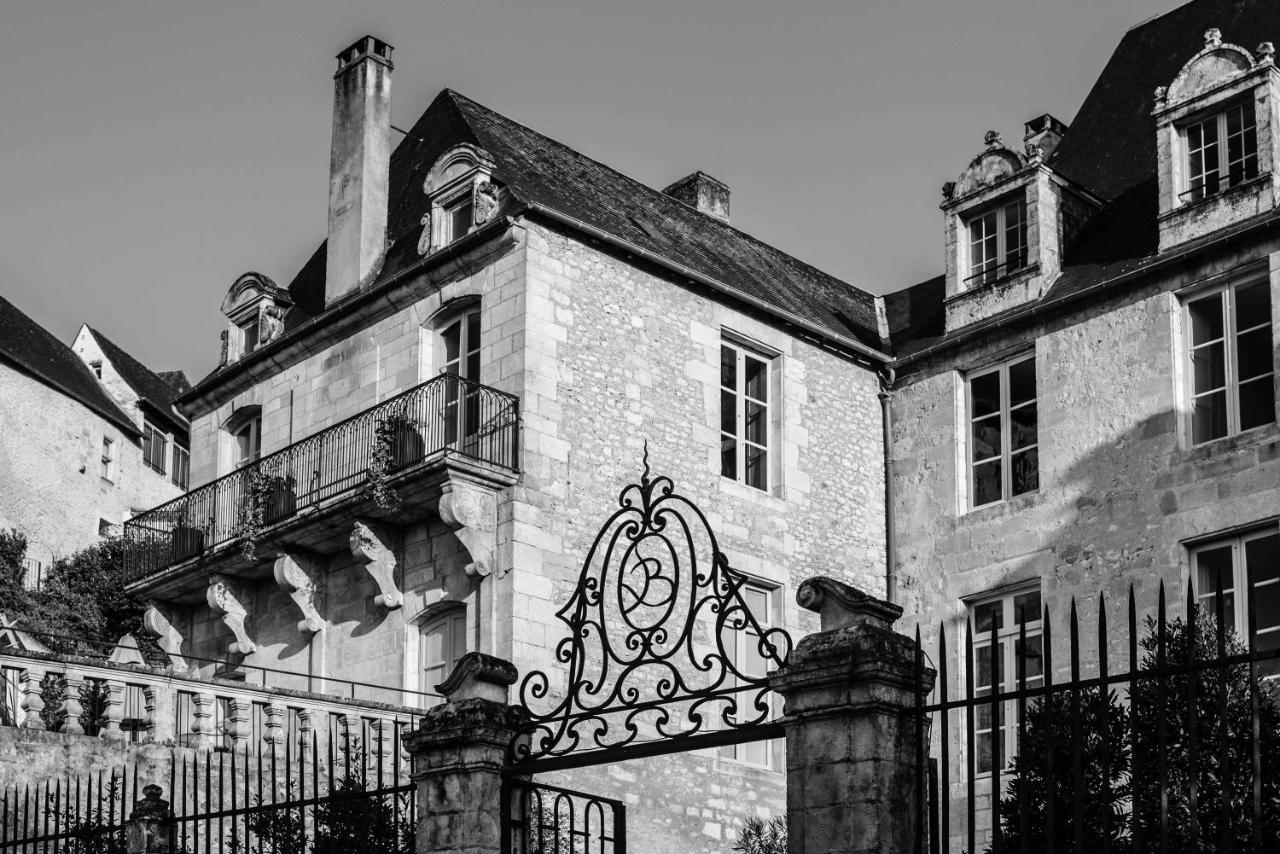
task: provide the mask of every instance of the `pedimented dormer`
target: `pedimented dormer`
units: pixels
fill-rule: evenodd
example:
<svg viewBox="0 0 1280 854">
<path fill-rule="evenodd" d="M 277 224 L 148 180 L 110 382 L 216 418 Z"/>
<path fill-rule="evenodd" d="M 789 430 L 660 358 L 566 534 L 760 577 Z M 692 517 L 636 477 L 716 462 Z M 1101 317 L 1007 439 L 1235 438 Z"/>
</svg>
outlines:
<svg viewBox="0 0 1280 854">
<path fill-rule="evenodd" d="M 1092 196 L 1065 180 L 1045 164 L 1044 160 L 1066 131 L 1066 126 L 1047 114 L 1027 123 L 1022 152 L 1007 147 L 997 131 L 987 131 L 984 148 L 954 182 L 944 184 L 942 209 L 946 218 L 946 326 L 949 331 L 1040 297 L 1060 272 L 1064 247 L 1099 204 Z"/>
<path fill-rule="evenodd" d="M 499 186 L 492 178 L 493 161 L 486 151 L 472 144 L 460 144 L 443 153 L 431 168 L 424 183 L 428 208 L 420 220 L 423 227 L 418 246 L 419 254 L 427 255 L 450 244 L 493 219 L 497 215 L 503 196 Z"/>
<path fill-rule="evenodd" d="M 230 322 L 223 334 L 223 349 L 220 366 L 236 361 L 278 337 L 283 332 L 285 311 L 294 304 L 291 295 L 268 277 L 255 272 L 246 272 L 234 282 L 223 301 L 221 309 Z"/>
<path fill-rule="evenodd" d="M 1277 111 L 1275 52 L 1270 41 L 1257 46 L 1256 56 L 1240 46 L 1224 42 L 1218 29 L 1207 30 L 1203 49 L 1190 58 L 1170 84 L 1156 90 L 1153 114 L 1156 120 L 1159 185 L 1159 247 L 1162 251 L 1275 208 L 1277 195 L 1275 172 Z"/>
</svg>

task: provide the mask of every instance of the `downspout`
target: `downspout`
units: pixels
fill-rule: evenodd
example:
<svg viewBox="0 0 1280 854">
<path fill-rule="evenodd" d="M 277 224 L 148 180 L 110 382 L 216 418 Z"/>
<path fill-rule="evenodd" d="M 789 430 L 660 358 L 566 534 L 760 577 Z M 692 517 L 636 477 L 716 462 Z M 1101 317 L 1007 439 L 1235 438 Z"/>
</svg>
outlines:
<svg viewBox="0 0 1280 854">
<path fill-rule="evenodd" d="M 894 506 L 894 490 L 892 472 L 893 447 L 891 407 L 893 387 L 896 378 L 894 368 L 886 366 L 879 374 L 880 388 L 878 395 L 881 404 L 884 458 L 884 487 L 886 554 L 885 595 L 888 602 L 897 604 L 896 548 L 896 524 Z"/>
</svg>

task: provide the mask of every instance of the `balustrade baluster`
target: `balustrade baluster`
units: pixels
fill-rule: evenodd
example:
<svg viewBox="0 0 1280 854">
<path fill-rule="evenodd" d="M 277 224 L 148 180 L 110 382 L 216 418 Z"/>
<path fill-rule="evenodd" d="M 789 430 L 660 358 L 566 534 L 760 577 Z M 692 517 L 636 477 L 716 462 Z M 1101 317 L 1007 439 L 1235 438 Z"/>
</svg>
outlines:
<svg viewBox="0 0 1280 854">
<path fill-rule="evenodd" d="M 42 695 L 42 690 L 45 673 L 43 668 L 36 666 L 28 666 L 23 672 L 21 709 L 24 713 L 22 727 L 27 729 L 42 730 L 46 729 L 42 715 L 45 705 Z"/>
<path fill-rule="evenodd" d="M 121 724 L 124 715 L 125 693 L 126 689 L 124 684 L 118 680 L 111 679 L 103 681 L 104 695 L 104 703 L 103 710 L 98 722 L 100 728 L 99 737 L 105 740 L 123 740 L 125 736 L 121 728 Z"/>
</svg>

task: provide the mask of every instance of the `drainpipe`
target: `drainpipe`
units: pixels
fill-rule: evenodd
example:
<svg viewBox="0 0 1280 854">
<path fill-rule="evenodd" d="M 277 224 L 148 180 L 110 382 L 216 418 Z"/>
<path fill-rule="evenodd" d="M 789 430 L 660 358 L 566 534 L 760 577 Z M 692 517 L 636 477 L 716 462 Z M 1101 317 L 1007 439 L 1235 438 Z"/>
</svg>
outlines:
<svg viewBox="0 0 1280 854">
<path fill-rule="evenodd" d="M 891 409 L 892 392 L 895 379 L 895 373 L 893 367 L 886 367 L 879 373 L 880 389 L 878 396 L 881 404 L 884 458 L 884 493 L 885 515 L 886 557 L 886 600 L 897 605 L 896 548 L 896 524 L 894 506 L 894 490 L 892 476 L 893 445 Z"/>
</svg>

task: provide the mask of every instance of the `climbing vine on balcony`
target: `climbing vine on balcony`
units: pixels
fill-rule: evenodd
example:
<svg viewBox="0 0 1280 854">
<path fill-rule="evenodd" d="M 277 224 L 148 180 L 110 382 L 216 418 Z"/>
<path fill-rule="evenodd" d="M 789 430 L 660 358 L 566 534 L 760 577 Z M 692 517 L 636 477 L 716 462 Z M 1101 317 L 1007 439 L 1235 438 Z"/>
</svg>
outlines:
<svg viewBox="0 0 1280 854">
<path fill-rule="evenodd" d="M 241 534 L 241 554 L 246 560 L 257 561 L 256 546 L 266 525 L 269 506 L 280 485 L 281 478 L 256 469 L 250 477 L 244 501 L 241 506 L 240 530 Z"/>
<path fill-rule="evenodd" d="M 393 512 L 400 507 L 400 496 L 389 484 L 390 473 L 397 466 L 396 449 L 398 440 L 407 423 L 403 416 L 392 415 L 378 420 L 375 427 L 371 453 L 367 474 L 366 495 L 377 507 L 388 512 Z"/>
</svg>

